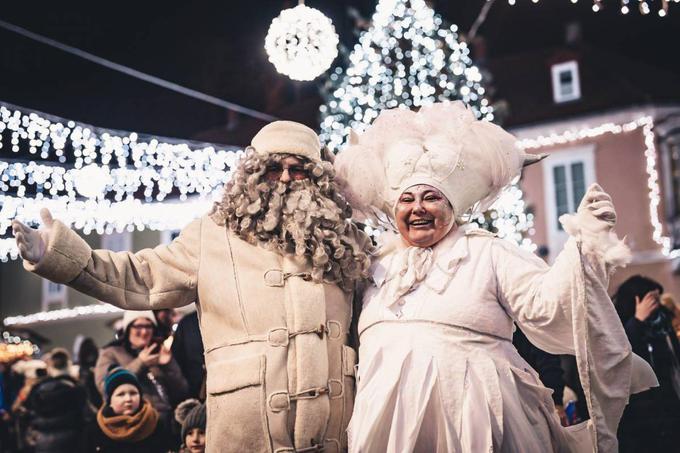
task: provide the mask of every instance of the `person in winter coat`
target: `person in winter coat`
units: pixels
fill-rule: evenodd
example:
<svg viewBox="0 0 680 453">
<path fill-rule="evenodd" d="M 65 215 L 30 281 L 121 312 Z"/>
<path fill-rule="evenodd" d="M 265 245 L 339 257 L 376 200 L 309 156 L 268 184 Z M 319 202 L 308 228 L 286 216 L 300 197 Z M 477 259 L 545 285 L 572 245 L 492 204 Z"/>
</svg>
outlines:
<svg viewBox="0 0 680 453">
<path fill-rule="evenodd" d="M 189 385 L 189 397 L 205 399 L 205 366 L 204 349 L 201 337 L 198 315 L 195 311 L 184 316 L 179 322 L 175 332 L 172 347 L 173 356 L 177 361 Z"/>
<path fill-rule="evenodd" d="M 95 413 L 102 404 L 102 397 L 97 387 L 95 380 L 94 371 L 99 355 L 99 350 L 92 338 L 84 338 L 79 344 L 77 350 L 78 365 L 77 370 L 78 381 L 86 391 L 88 403 L 94 408 Z"/>
<path fill-rule="evenodd" d="M 175 308 L 196 302 L 205 352 L 207 376 L 207 452 L 323 451 L 329 453 L 347 450 L 346 430 L 354 399 L 356 351 L 347 345 L 355 282 L 367 278 L 373 246 L 369 237 L 350 221 L 351 209 L 340 192 L 331 163 L 321 160 L 319 137 L 309 127 L 290 121 L 276 121 L 264 126 L 255 136 L 225 186 L 223 198 L 210 213 L 189 223 L 172 243 L 133 253 L 91 249 L 77 234 L 42 209 L 43 227 L 37 231 L 14 220 L 13 229 L 25 268 L 55 282 L 64 283 L 95 298 L 129 310 Z"/>
<path fill-rule="evenodd" d="M 29 422 L 27 437 L 28 443 L 34 445 L 34 453 L 70 453 L 77 450 L 80 440 L 81 427 L 83 423 L 87 409 L 85 389 L 69 374 L 70 359 L 66 350 L 59 348 L 52 351 L 47 360 L 48 375 L 33 386 L 24 405 L 28 413 Z"/>
<path fill-rule="evenodd" d="M 95 369 L 95 380 L 101 393 L 105 393 L 105 378 L 111 366 L 123 366 L 136 376 L 149 402 L 160 415 L 167 428 L 172 418 L 173 407 L 185 398 L 188 389 L 186 381 L 170 350 L 157 340 L 155 336 L 156 322 L 154 315 L 151 311 L 125 311 L 123 319 L 123 337 L 102 348 Z"/>
<path fill-rule="evenodd" d="M 618 432 L 621 453 L 640 452 L 676 451 L 680 442 L 680 367 L 680 348 L 671 322 L 673 314 L 660 304 L 660 296 L 663 292 L 663 288 L 658 282 L 646 277 L 637 275 L 631 277 L 621 284 L 614 295 L 613 299 L 633 351 L 649 363 L 652 367 L 659 381 L 659 387 L 631 397 L 630 402 L 624 413 Z"/>
<path fill-rule="evenodd" d="M 103 453 L 166 453 L 171 447 L 171 441 L 159 417 L 158 413 L 144 396 L 143 389 L 135 374 L 122 367 L 113 367 L 106 376 L 104 383 L 104 403 L 97 414 L 96 420 L 90 423 L 86 428 L 83 438 L 81 451 L 88 453 L 98 452 Z"/>
<path fill-rule="evenodd" d="M 175 411 L 175 419 L 181 426 L 181 430 L 182 446 L 178 453 L 204 453 L 205 449 L 206 413 L 205 405 L 196 399 L 189 399 L 179 404 Z"/>
</svg>

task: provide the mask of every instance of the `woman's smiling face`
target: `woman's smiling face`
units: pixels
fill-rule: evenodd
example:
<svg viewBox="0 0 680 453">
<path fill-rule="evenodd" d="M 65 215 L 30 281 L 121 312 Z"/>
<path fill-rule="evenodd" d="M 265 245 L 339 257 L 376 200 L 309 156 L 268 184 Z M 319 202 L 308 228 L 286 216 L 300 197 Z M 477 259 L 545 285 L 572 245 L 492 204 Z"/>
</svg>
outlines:
<svg viewBox="0 0 680 453">
<path fill-rule="evenodd" d="M 401 194 L 395 208 L 395 214 L 398 230 L 405 241 L 411 246 L 424 247 L 431 247 L 441 240 L 450 231 L 454 216 L 452 206 L 445 196 L 437 189 L 428 185 L 416 185 L 408 188 Z"/>
</svg>

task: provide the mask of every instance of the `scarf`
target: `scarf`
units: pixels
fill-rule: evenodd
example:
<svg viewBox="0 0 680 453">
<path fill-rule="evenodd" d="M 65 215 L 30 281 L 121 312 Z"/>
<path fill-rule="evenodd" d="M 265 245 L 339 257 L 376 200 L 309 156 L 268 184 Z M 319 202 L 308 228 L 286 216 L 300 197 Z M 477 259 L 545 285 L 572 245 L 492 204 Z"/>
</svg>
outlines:
<svg viewBox="0 0 680 453">
<path fill-rule="evenodd" d="M 141 441 L 149 437 L 156 429 L 159 418 L 157 411 L 147 402 L 143 401 L 142 405 L 139 411 L 131 415 L 118 415 L 108 416 L 104 414 L 105 406 L 100 409 L 97 414 L 97 421 L 100 428 L 104 434 L 112 440 L 117 441 L 133 443 Z"/>
</svg>

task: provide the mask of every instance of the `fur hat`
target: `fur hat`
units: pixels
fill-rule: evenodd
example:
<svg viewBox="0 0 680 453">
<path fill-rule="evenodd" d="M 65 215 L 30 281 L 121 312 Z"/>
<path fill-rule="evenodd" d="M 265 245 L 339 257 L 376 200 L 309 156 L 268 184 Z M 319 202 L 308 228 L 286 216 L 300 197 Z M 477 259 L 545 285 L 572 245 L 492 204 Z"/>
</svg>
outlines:
<svg viewBox="0 0 680 453">
<path fill-rule="evenodd" d="M 142 396 L 142 389 L 138 380 L 135 374 L 124 368 L 119 366 L 112 366 L 106 376 L 104 382 L 104 394 L 107 404 L 110 403 L 111 397 L 117 387 L 124 384 L 130 384 L 136 386 L 140 394 L 140 400 Z"/>
<path fill-rule="evenodd" d="M 205 404 L 196 399 L 188 399 L 179 404 L 175 410 L 175 420 L 182 426 L 181 433 L 182 442 L 184 443 L 186 435 L 194 428 L 199 428 L 205 432 L 206 428 L 206 409 Z"/>
<path fill-rule="evenodd" d="M 348 200 L 357 214 L 357 220 L 372 219 L 387 225 L 393 222 L 395 205 L 401 193 L 409 187 L 420 184 L 427 184 L 440 190 L 453 206 L 455 216 L 459 219 L 474 206 L 480 212 L 484 211 L 496 200 L 502 189 L 511 183 L 525 165 L 540 160 L 540 156 L 528 155 L 516 145 L 516 139 L 497 125 L 476 119 L 473 112 L 460 101 L 438 103 L 422 107 L 418 113 L 404 109 L 384 110 L 362 135 L 351 134 L 349 147 L 338 155 L 334 163 L 339 181 Z"/>
<path fill-rule="evenodd" d="M 304 157 L 312 161 L 317 162 L 321 161 L 321 148 L 318 136 L 313 130 L 302 124 L 291 121 L 275 121 L 263 127 L 253 138 L 250 145 L 258 151 L 268 153 L 266 154 L 283 153 L 293 154 Z"/>
<path fill-rule="evenodd" d="M 158 325 L 154 314 L 151 310 L 135 311 L 128 310 L 124 312 L 123 319 L 122 323 L 123 331 L 127 331 L 129 325 L 137 319 L 142 318 L 149 320 L 154 326 Z"/>
</svg>

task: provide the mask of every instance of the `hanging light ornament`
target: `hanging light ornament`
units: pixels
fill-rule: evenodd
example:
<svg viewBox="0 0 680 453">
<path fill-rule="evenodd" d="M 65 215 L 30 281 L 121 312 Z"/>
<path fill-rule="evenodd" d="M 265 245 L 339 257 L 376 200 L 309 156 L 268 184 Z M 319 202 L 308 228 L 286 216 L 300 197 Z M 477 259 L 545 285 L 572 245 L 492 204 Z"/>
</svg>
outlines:
<svg viewBox="0 0 680 453">
<path fill-rule="evenodd" d="M 277 71 L 295 80 L 307 81 L 312 80 L 327 70 L 337 56 L 339 39 L 331 20 L 318 10 L 304 5 L 305 1 L 301 0 L 296 7 L 283 10 L 279 16 L 272 21 L 265 40 L 265 49 L 269 57 L 269 61 L 274 65 Z"/>
</svg>

